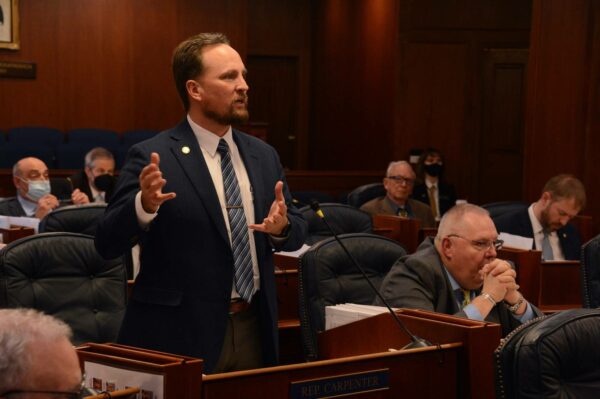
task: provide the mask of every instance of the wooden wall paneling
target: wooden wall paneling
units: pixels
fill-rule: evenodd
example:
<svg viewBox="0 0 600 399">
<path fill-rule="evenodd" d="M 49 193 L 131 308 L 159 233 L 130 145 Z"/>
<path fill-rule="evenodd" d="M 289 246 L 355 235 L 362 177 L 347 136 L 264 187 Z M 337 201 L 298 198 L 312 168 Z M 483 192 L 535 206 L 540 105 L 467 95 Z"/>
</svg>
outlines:
<svg viewBox="0 0 600 399">
<path fill-rule="evenodd" d="M 128 83 L 132 91 L 134 107 L 131 125 L 131 129 L 149 129 L 162 130 L 170 127 L 179 121 L 184 115 L 184 110 L 174 84 L 171 69 L 172 54 L 176 45 L 186 37 L 185 33 L 180 33 L 176 30 L 180 14 L 177 7 L 179 1 L 173 2 L 166 2 L 158 0 L 133 0 L 136 16 L 131 22 L 133 31 L 131 56 L 133 60 L 134 70 L 130 71 L 130 79 Z M 166 29 L 157 29 L 162 26 Z"/>
<path fill-rule="evenodd" d="M 400 106 L 397 112 L 401 119 L 397 122 L 399 134 L 395 138 L 395 147 L 404 155 L 412 148 L 436 147 L 444 153 L 447 180 L 457 186 L 458 193 L 466 193 L 471 178 L 469 174 L 473 169 L 471 165 L 473 152 L 471 147 L 469 119 L 472 89 L 470 80 L 472 65 L 469 42 L 407 42 L 403 44 L 401 80 L 402 84 L 399 90 Z"/>
<path fill-rule="evenodd" d="M 131 114 L 132 102 L 129 86 L 125 84 L 131 75 L 133 65 L 130 58 L 125 56 L 131 52 L 131 33 L 129 26 L 133 14 L 130 3 L 116 0 L 84 2 L 73 0 L 59 2 L 58 42 L 53 50 L 58 53 L 60 68 L 56 77 L 58 83 L 56 97 L 59 103 L 60 124 L 64 130 L 85 127 L 116 129 L 126 126 Z"/>
<path fill-rule="evenodd" d="M 297 104 L 298 98 L 298 61 L 296 57 L 248 56 L 247 69 L 252 72 L 248 75 L 248 82 L 251 88 L 250 93 L 249 109 L 252 122 L 268 122 L 268 143 L 275 147 L 279 154 L 282 165 L 286 168 L 293 169 L 296 165 L 296 151 L 295 147 L 297 130 L 298 108 Z M 253 95 L 252 87 L 258 87 L 260 93 Z"/>
<path fill-rule="evenodd" d="M 42 125 L 66 130 L 76 127 L 97 127 L 121 131 L 138 128 L 163 129 L 171 126 L 182 118 L 184 112 L 174 87 L 170 65 L 173 48 L 183 39 L 201 31 L 222 31 L 228 34 L 235 48 L 245 57 L 246 51 L 246 25 L 247 1 L 233 0 L 222 1 L 212 0 L 193 1 L 189 0 L 166 1 L 148 0 L 50 0 L 46 1 L 24 1 L 20 2 L 22 48 L 15 52 L 0 51 L 0 59 L 11 61 L 31 61 L 38 65 L 38 77 L 34 80 L 0 79 L 0 128 L 5 129 L 25 125 Z"/>
<path fill-rule="evenodd" d="M 598 90 L 597 86 L 600 72 L 599 63 L 598 25 L 600 20 L 600 9 L 596 1 L 590 0 L 573 2 L 564 0 L 554 0 L 546 1 L 534 0 L 527 94 L 525 165 L 524 191 L 530 199 L 536 199 L 544 183 L 549 177 L 562 172 L 572 173 L 582 179 L 588 195 L 588 205 L 584 213 L 592 216 L 597 233 L 600 216 L 600 204 L 594 199 L 598 194 L 597 183 L 600 176 L 596 166 L 597 154 L 600 149 L 598 117 Z"/>
<path fill-rule="evenodd" d="M 5 61 L 33 62 L 37 64 L 37 80 L 14 79 L 0 78 L 0 129 L 7 129 L 15 126 L 26 125 L 39 125 L 60 128 L 59 102 L 57 100 L 57 75 L 62 65 L 55 47 L 52 44 L 57 42 L 59 8 L 56 1 L 21 1 L 19 5 L 21 49 L 17 51 L 0 50 L 0 60 Z M 50 51 L 55 52 L 42 59 L 38 58 L 38 52 Z M 42 14 L 44 23 L 40 23 Z"/>
<path fill-rule="evenodd" d="M 589 24 L 588 15 L 590 2 L 586 1 L 551 0 L 547 1 L 534 0 L 534 10 L 532 24 L 525 124 L 526 128 L 524 192 L 528 199 L 537 199 L 543 185 L 548 178 L 559 173 L 572 173 L 582 178 L 584 169 L 583 146 L 585 139 L 587 112 L 588 77 L 586 65 L 589 55 Z"/>
<path fill-rule="evenodd" d="M 283 164 L 286 168 L 295 169 L 306 167 L 306 159 L 308 151 L 308 109 L 310 89 L 310 83 L 311 3 L 303 0 L 256 0 L 249 3 L 247 16 L 248 30 L 248 62 L 250 90 L 250 121 L 254 123 L 265 123 L 269 125 L 269 143 L 275 146 L 279 153 Z"/>
<path fill-rule="evenodd" d="M 406 21 L 410 30 L 445 30 L 449 31 L 466 29 L 476 31 L 486 31 L 495 30 L 499 31 L 522 30 L 529 30 L 531 14 L 531 1 L 525 0 L 506 0 L 502 1 L 490 0 L 456 0 L 452 1 L 442 0 L 405 1 L 405 14 L 410 16 Z"/>
<path fill-rule="evenodd" d="M 523 131 L 524 103 L 526 87 L 526 70 L 528 53 L 528 49 L 487 49 L 484 52 L 483 75 L 482 127 L 478 135 L 480 143 L 478 177 L 479 203 L 483 204 L 497 201 L 522 200 L 522 181 L 523 155 L 522 150 L 524 139 Z"/>
<path fill-rule="evenodd" d="M 585 169 L 583 178 L 586 185 L 586 193 L 588 197 L 588 203 L 586 208 L 583 213 L 593 215 L 592 222 L 592 233 L 597 235 L 600 231 L 600 204 L 597 200 L 600 196 L 600 176 L 600 168 L 597 168 L 600 151 L 600 2 L 592 1 L 589 15 L 591 43 L 589 47 L 591 52 L 589 59 L 589 79 L 587 85 L 589 89 L 588 98 L 588 110 L 587 108 L 588 122 L 585 133 L 584 152 L 584 161 Z"/>
<path fill-rule="evenodd" d="M 375 1 L 315 1 L 315 15 L 312 93 L 311 124 L 309 167 L 316 169 L 384 169 L 393 154 L 393 115 L 395 108 L 395 82 L 397 78 L 394 62 L 394 54 L 397 48 L 397 2 L 388 0 Z"/>
</svg>

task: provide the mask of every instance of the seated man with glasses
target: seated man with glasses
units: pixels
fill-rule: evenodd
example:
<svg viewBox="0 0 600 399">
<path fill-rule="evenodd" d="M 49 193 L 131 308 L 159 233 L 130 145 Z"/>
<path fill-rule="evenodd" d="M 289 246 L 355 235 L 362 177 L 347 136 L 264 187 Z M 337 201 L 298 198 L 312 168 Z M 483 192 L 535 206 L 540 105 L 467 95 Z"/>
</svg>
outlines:
<svg viewBox="0 0 600 399">
<path fill-rule="evenodd" d="M 77 354 L 70 341 L 71 329 L 63 322 L 55 318 L 31 309 L 1 309 L 0 314 L 0 398 L 79 398 L 83 391 L 82 375 Z"/>
<path fill-rule="evenodd" d="M 566 174 L 561 174 L 551 178 L 545 185 L 538 201 L 532 204 L 527 208 L 498 216 L 494 220 L 496 227 L 498 231 L 521 236 L 533 239 L 533 248 L 542 251 L 543 260 L 580 260 L 581 240 L 577 227 L 569 223 L 585 206 L 586 198 L 585 189 L 581 181 L 572 175 Z"/>
<path fill-rule="evenodd" d="M 430 228 L 435 227 L 435 220 L 432 211 L 428 205 L 416 200 L 410 199 L 415 181 L 416 176 L 410 164 L 405 161 L 396 161 L 390 163 L 387 169 L 386 176 L 383 181 L 386 192 L 386 196 L 376 198 L 363 204 L 360 209 L 372 215 L 379 214 L 397 215 L 408 218 L 420 220 L 422 228 Z"/>
<path fill-rule="evenodd" d="M 442 217 L 436 237 L 427 237 L 415 253 L 401 258 L 395 263 L 381 285 L 381 293 L 391 306 L 426 310 L 479 320 L 484 320 L 501 324 L 503 337 L 522 323 L 540 315 L 539 310 L 529 303 L 518 290 L 515 272 L 509 263 L 496 257 L 496 251 L 501 248 L 503 242 L 497 239 L 498 234 L 487 211 L 473 204 L 461 204 L 452 208 Z M 375 304 L 381 306 L 380 300 L 376 299 Z"/>
</svg>

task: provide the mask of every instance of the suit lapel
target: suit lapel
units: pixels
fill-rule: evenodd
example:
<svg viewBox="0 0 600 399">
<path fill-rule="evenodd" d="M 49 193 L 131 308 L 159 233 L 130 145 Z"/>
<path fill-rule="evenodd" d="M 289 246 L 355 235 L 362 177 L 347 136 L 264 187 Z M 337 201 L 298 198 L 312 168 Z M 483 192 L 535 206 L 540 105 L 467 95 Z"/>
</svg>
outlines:
<svg viewBox="0 0 600 399">
<path fill-rule="evenodd" d="M 184 120 L 171 134 L 172 141 L 170 149 L 200 199 L 208 214 L 212 219 L 220 235 L 229 243 L 229 239 L 226 228 L 220 204 L 207 166 L 201 151 L 197 140 L 189 124 Z"/>
</svg>

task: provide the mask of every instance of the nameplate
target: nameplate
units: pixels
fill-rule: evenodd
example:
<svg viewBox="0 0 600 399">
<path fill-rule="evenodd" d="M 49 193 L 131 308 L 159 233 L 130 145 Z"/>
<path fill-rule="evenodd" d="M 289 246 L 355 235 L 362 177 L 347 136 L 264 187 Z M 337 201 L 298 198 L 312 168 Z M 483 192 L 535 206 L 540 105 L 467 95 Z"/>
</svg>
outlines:
<svg viewBox="0 0 600 399">
<path fill-rule="evenodd" d="M 32 79 L 36 78 L 36 63 L 12 62 L 0 61 L 0 78 L 13 78 Z"/>
<path fill-rule="evenodd" d="M 389 389 L 389 369 L 382 369 L 363 372 L 309 380 L 300 381 L 291 383 L 290 392 L 291 399 L 301 399 L 324 398 L 322 397 L 333 398 L 354 394 L 368 392 L 381 391 Z"/>
</svg>

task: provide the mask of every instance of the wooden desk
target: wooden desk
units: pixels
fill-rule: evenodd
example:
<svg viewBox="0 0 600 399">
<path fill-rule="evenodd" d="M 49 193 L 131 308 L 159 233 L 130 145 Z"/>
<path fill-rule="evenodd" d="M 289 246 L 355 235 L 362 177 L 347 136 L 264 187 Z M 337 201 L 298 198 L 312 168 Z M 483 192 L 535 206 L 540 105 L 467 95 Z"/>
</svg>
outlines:
<svg viewBox="0 0 600 399">
<path fill-rule="evenodd" d="M 459 355 L 459 397 L 490 398 L 495 396 L 494 385 L 493 353 L 499 344 L 501 336 L 501 328 L 499 324 L 482 322 L 422 310 L 402 309 L 396 313 L 412 333 L 435 344 L 454 342 L 460 342 L 464 345 Z M 410 340 L 394 321 L 390 315 L 386 313 L 319 333 L 319 358 L 327 359 L 386 351 L 389 347 L 400 348 L 407 344 Z"/>
<path fill-rule="evenodd" d="M 391 239 L 401 244 L 408 253 L 412 253 L 415 252 L 420 242 L 419 239 L 419 234 L 420 222 L 415 219 L 410 219 L 392 215 L 381 215 L 372 215 L 373 227 L 373 232 Z"/>
<path fill-rule="evenodd" d="M 28 227 L 11 225 L 9 229 L 0 228 L 0 234 L 2 235 L 2 239 L 3 243 L 7 244 L 17 240 L 18 239 L 33 235 L 35 234 L 34 228 Z"/>
<path fill-rule="evenodd" d="M 382 372 L 387 380 L 387 390 L 364 392 L 360 394 L 360 398 L 458 398 L 458 356 L 463 347 L 459 342 L 444 345 L 403 351 L 379 353 L 276 367 L 204 376 L 202 384 L 202 399 L 239 398 L 252 399 L 275 398 L 279 399 L 292 398 L 313 398 L 329 396 L 340 393 L 339 389 L 354 384 L 358 386 L 362 381 L 361 375 L 374 372 Z M 303 388 L 298 386 L 304 382 Z"/>
</svg>

